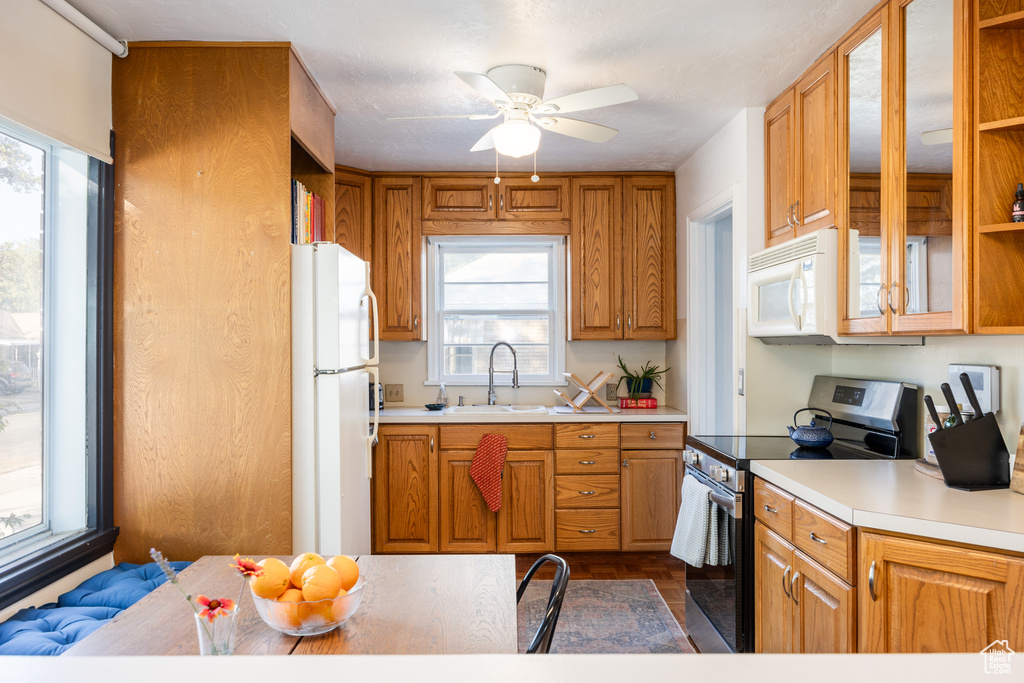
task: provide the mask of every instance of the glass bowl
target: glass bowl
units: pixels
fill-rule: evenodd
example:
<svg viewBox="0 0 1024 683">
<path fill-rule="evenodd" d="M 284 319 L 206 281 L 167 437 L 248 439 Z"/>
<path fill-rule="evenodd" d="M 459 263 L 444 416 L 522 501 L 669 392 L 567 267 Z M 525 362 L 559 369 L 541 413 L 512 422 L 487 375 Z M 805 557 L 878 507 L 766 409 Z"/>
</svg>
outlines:
<svg viewBox="0 0 1024 683">
<path fill-rule="evenodd" d="M 345 622 L 358 610 L 362 597 L 362 589 L 366 582 L 362 575 L 348 593 L 335 598 L 317 601 L 281 602 L 252 595 L 258 613 L 265 623 L 277 631 L 294 636 L 310 636 L 329 632 Z"/>
</svg>

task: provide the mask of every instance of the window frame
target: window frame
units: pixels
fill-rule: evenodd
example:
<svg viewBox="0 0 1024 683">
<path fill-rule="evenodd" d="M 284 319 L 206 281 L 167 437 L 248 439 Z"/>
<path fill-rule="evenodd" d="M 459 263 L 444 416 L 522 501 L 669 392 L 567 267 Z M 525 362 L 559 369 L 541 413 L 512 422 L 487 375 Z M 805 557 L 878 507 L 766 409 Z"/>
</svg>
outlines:
<svg viewBox="0 0 1024 683">
<path fill-rule="evenodd" d="M 548 286 L 552 306 L 550 310 L 549 347 L 551 355 L 551 373 L 544 376 L 519 374 L 519 386 L 565 386 L 567 382 L 564 377 L 565 368 L 567 323 L 565 314 L 566 308 L 567 269 L 566 264 L 566 240 L 564 236 L 511 235 L 495 236 L 432 236 L 427 238 L 427 309 L 430 313 L 426 330 L 427 350 L 427 378 L 424 385 L 477 386 L 488 386 L 487 374 L 467 376 L 446 376 L 443 372 L 444 362 L 443 317 L 446 312 L 440 307 L 442 281 L 438 265 L 440 248 L 445 245 L 492 247 L 496 249 L 521 247 L 525 245 L 537 245 L 552 250 L 552 266 Z M 522 310 L 518 309 L 492 312 L 513 314 L 520 313 L 535 313 L 543 309 Z M 484 314 L 492 311 L 477 311 Z"/>
<path fill-rule="evenodd" d="M 114 526 L 113 469 L 113 320 L 114 186 L 113 167 L 89 155 L 87 169 L 86 276 L 85 392 L 86 526 L 82 531 L 53 535 L 57 540 L 0 567 L 0 610 L 112 551 L 119 530 Z M 0 122 L 9 134 L 32 144 L 39 140 L 53 147 L 66 147 L 4 118 Z M 47 170 L 51 168 L 53 152 L 51 148 L 47 153 Z M 52 195 L 46 199 L 48 212 L 57 198 Z M 114 139 L 111 131 L 111 157 L 114 151 Z"/>
</svg>

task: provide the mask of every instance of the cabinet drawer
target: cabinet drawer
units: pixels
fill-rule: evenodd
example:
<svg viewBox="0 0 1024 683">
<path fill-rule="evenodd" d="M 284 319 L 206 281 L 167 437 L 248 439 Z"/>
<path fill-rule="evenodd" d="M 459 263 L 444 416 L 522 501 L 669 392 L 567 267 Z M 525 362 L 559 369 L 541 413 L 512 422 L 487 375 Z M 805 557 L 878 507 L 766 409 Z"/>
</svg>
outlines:
<svg viewBox="0 0 1024 683">
<path fill-rule="evenodd" d="M 619 475 L 559 475 L 555 477 L 555 502 L 556 508 L 618 508 L 620 503 L 619 492 Z"/>
<path fill-rule="evenodd" d="M 582 424 L 568 423 L 555 424 L 555 447 L 561 449 L 619 448 L 619 425 L 615 423 Z"/>
<path fill-rule="evenodd" d="M 441 425 L 439 429 L 440 448 L 444 450 L 455 450 L 476 449 L 481 438 L 486 434 L 498 434 L 506 436 L 509 450 L 552 450 L 552 430 L 550 424 L 459 424 L 457 425 Z"/>
<path fill-rule="evenodd" d="M 556 474 L 617 474 L 619 470 L 619 450 L 556 450 Z"/>
<path fill-rule="evenodd" d="M 684 424 L 663 424 L 654 423 L 650 424 L 621 424 L 621 449 L 682 449 L 684 442 Z"/>
<path fill-rule="evenodd" d="M 818 510 L 800 500 L 796 500 L 793 507 L 793 542 L 796 547 L 851 585 L 856 585 L 855 550 L 855 536 L 853 527 Z"/>
<path fill-rule="evenodd" d="M 618 510 L 556 510 L 556 548 L 561 551 L 576 550 L 619 550 L 620 519 Z"/>
<path fill-rule="evenodd" d="M 787 540 L 792 540 L 792 528 L 794 497 L 757 477 L 754 486 L 754 513 L 756 518 Z"/>
</svg>

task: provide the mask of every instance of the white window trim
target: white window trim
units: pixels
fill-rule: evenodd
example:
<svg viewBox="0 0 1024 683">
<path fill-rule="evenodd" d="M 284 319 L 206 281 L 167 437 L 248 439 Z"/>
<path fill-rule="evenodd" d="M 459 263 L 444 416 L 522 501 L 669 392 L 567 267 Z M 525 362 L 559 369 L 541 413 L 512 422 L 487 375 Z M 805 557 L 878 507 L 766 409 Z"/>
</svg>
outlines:
<svg viewBox="0 0 1024 683">
<path fill-rule="evenodd" d="M 566 351 L 566 238 L 561 236 L 516 236 L 439 236 L 427 238 L 427 309 L 430 313 L 426 330 L 427 346 L 427 378 L 424 384 L 429 386 L 443 383 L 450 386 L 487 386 L 488 379 L 486 375 L 461 378 L 441 378 L 443 343 L 441 336 L 443 313 L 439 305 L 440 295 L 437 268 L 439 246 L 445 244 L 467 245 L 483 245 L 491 247 L 531 244 L 551 246 L 553 250 L 553 276 L 548 284 L 553 290 L 554 305 L 550 334 L 553 366 L 551 375 L 542 378 L 520 374 L 520 386 L 566 386 L 568 382 L 564 378 Z M 508 381 L 503 373 L 502 380 Z"/>
</svg>

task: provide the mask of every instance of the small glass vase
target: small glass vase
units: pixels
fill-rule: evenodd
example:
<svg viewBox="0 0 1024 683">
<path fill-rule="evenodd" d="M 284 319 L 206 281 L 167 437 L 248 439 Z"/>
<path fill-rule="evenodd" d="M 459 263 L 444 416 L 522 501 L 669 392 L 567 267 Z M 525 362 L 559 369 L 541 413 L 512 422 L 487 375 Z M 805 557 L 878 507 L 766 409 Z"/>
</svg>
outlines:
<svg viewBox="0 0 1024 683">
<path fill-rule="evenodd" d="M 238 611 L 237 607 L 229 612 L 216 617 L 212 621 L 198 614 L 194 615 L 198 632 L 200 655 L 231 655 L 233 652 Z"/>
</svg>

